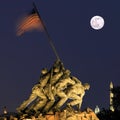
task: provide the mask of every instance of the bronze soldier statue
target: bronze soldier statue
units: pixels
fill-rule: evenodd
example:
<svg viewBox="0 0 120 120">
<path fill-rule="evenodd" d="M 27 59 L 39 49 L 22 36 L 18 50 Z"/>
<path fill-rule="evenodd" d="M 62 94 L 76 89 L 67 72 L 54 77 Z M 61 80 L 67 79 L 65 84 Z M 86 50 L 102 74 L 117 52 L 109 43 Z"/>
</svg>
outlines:
<svg viewBox="0 0 120 120">
<path fill-rule="evenodd" d="M 81 107 L 81 106 L 83 99 L 84 94 L 85 96 L 85 91 L 88 90 L 89 90 L 90 86 L 88 83 L 83 84 L 83 85 L 80 83 L 76 83 L 76 84 L 67 89 L 67 93 L 66 93 L 69 99 L 71 99 L 73 100 L 66 105 L 72 106 L 79 105 L 79 110 Z"/>
<path fill-rule="evenodd" d="M 82 82 L 77 78 L 73 76 L 71 76 L 71 74 L 70 70 L 66 69 L 65 69 L 63 64 L 60 60 L 56 60 L 53 65 L 51 69 L 49 71 L 47 68 L 43 68 L 41 71 L 41 73 L 39 81 L 36 85 L 33 86 L 32 91 L 32 92 L 27 100 L 23 101 L 23 102 L 17 109 L 18 113 L 19 112 L 25 113 L 22 111 L 24 111 L 29 114 L 29 113 L 33 112 L 34 115 L 38 115 L 41 113 L 43 114 L 48 112 L 51 110 L 55 111 L 59 111 L 63 105 L 69 99 L 73 99 L 67 104 L 70 106 L 80 105 L 79 106 L 80 109 L 83 99 L 84 94 L 85 96 L 85 90 L 89 90 L 90 86 L 88 83 L 86 83 L 82 85 Z"/>
<path fill-rule="evenodd" d="M 56 96 L 59 97 L 59 100 L 55 106 L 55 108 L 56 110 L 60 108 L 66 101 L 68 98 L 65 92 L 64 91 L 68 86 L 69 85 L 74 85 L 75 84 L 75 80 L 74 82 L 70 77 L 70 73 L 71 73 L 68 69 L 66 70 L 65 70 L 63 75 L 60 79 L 55 85 L 56 92 Z"/>
<path fill-rule="evenodd" d="M 45 107 L 44 107 L 42 112 L 48 112 L 55 102 L 55 100 L 56 90 L 54 86 L 56 82 L 58 82 L 62 75 L 63 75 L 64 67 L 61 61 L 59 60 L 55 61 L 55 62 L 51 70 L 52 72 L 50 79 L 47 85 L 44 89 L 44 91 L 48 98 L 48 101 Z"/>
<path fill-rule="evenodd" d="M 34 85 L 33 89 L 32 87 L 32 92 L 28 99 L 23 102 L 20 106 L 20 107 L 17 108 L 17 111 L 20 112 L 27 108 L 30 104 L 31 103 L 38 98 L 40 101 L 36 100 L 39 102 L 36 104 L 34 104 L 34 109 L 33 109 L 35 112 L 39 109 L 43 107 L 46 103 L 47 102 L 47 98 L 45 94 L 44 93 L 44 88 L 48 81 L 50 77 L 50 74 L 47 69 L 42 69 L 41 74 L 41 76 L 38 84 Z"/>
</svg>

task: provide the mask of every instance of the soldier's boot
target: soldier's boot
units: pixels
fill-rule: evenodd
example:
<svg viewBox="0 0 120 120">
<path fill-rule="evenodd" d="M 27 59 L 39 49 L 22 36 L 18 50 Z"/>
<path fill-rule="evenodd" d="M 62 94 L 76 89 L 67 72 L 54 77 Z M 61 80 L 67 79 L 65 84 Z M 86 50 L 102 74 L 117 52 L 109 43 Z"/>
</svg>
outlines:
<svg viewBox="0 0 120 120">
<path fill-rule="evenodd" d="M 49 112 L 50 109 L 53 105 L 55 101 L 55 100 L 48 102 L 44 108 L 42 112 L 45 113 Z"/>
<path fill-rule="evenodd" d="M 25 112 L 27 108 L 22 109 L 24 108 L 20 109 L 22 108 L 20 108 L 15 109 L 19 112 L 17 113 L 25 113 Z"/>
<path fill-rule="evenodd" d="M 29 110 L 28 114 L 27 112 L 28 116 L 32 116 L 36 114 L 36 111 L 34 109 L 30 109 L 32 110 Z"/>
<path fill-rule="evenodd" d="M 27 105 L 27 101 L 24 101 L 16 110 L 19 112 L 26 112 L 23 110 L 26 110 L 24 109 L 28 107 L 26 107 Z"/>
<path fill-rule="evenodd" d="M 35 111 L 37 112 L 33 115 L 36 117 L 38 117 L 41 113 L 40 111 Z M 44 113 L 42 113 L 42 114 L 43 114 Z"/>
<path fill-rule="evenodd" d="M 67 100 L 68 99 L 67 96 L 62 98 L 58 101 L 58 102 L 56 106 L 56 108 L 58 108 L 62 107 L 62 106 Z"/>
<path fill-rule="evenodd" d="M 44 100 L 38 101 L 40 102 L 36 104 L 33 108 L 36 112 L 37 111 L 45 106 L 45 105 L 47 101 L 47 99 L 42 99 Z"/>
<path fill-rule="evenodd" d="M 67 103 L 67 107 L 70 108 L 72 107 L 70 103 Z"/>
</svg>

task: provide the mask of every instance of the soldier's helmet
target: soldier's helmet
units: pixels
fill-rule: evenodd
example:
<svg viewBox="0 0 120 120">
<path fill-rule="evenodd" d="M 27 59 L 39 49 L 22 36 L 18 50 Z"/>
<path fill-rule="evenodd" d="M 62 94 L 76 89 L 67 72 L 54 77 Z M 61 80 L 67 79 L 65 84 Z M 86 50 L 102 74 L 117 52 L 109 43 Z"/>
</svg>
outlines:
<svg viewBox="0 0 120 120">
<path fill-rule="evenodd" d="M 58 66 L 57 66 L 53 68 L 53 72 L 57 73 L 58 72 L 60 71 L 60 67 Z"/>
<path fill-rule="evenodd" d="M 57 66 L 61 64 L 61 61 L 59 59 L 55 61 L 53 66 Z"/>
<path fill-rule="evenodd" d="M 90 86 L 88 83 L 84 83 L 84 85 L 83 85 L 85 89 L 85 90 L 89 90 Z"/>
<path fill-rule="evenodd" d="M 70 75 L 71 71 L 67 69 L 64 71 L 64 74 Z"/>
<path fill-rule="evenodd" d="M 41 71 L 42 74 L 46 74 L 48 71 L 48 69 L 47 68 L 43 68 Z"/>
</svg>

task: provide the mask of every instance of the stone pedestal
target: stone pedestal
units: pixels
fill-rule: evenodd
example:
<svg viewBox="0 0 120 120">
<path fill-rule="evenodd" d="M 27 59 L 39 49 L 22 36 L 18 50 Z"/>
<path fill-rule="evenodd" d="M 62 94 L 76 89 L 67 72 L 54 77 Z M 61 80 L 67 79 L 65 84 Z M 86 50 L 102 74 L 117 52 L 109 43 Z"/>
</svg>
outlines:
<svg viewBox="0 0 120 120">
<path fill-rule="evenodd" d="M 24 118 L 26 117 L 24 117 L 22 118 L 21 116 L 22 120 L 29 120 L 27 119 L 32 120 L 99 120 L 99 119 L 96 114 L 91 110 L 93 109 L 87 108 L 86 110 L 82 111 L 76 111 L 72 109 L 67 108 L 67 109 L 64 110 L 60 112 L 54 112 L 56 113 L 49 112 L 48 114 L 44 115 L 43 116 L 41 112 L 38 116 L 39 117 L 32 116 Z"/>
</svg>

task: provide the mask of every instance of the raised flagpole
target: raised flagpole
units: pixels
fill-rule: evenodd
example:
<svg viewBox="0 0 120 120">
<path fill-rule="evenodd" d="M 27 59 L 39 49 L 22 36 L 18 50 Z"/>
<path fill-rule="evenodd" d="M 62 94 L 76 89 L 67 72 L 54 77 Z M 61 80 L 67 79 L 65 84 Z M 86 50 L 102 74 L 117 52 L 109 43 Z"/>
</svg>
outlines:
<svg viewBox="0 0 120 120">
<path fill-rule="evenodd" d="M 50 36 L 44 23 L 42 19 L 36 6 L 34 2 L 33 3 L 34 8 L 38 15 L 40 19 L 43 26 L 44 30 L 46 34 L 51 47 L 57 59 L 60 60 L 59 56 L 56 50 L 54 45 Z"/>
</svg>

